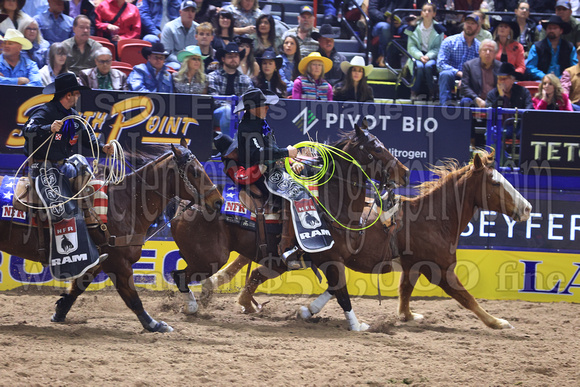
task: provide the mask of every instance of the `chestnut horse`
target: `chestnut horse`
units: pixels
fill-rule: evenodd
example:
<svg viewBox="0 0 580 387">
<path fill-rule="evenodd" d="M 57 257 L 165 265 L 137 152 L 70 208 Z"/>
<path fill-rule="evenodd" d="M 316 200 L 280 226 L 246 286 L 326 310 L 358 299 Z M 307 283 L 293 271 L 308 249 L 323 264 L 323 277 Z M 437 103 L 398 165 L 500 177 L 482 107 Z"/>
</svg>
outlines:
<svg viewBox="0 0 580 387">
<path fill-rule="evenodd" d="M 418 278 L 422 274 L 433 284 L 437 285 L 466 308 L 472 311 L 488 326 L 495 329 L 513 328 L 508 321 L 494 317 L 486 312 L 463 286 L 454 271 L 456 264 L 456 251 L 459 237 L 477 209 L 494 211 L 508 215 L 517 222 L 528 220 L 532 208 L 530 204 L 497 170 L 493 169 L 493 154 L 481 153 L 474 156 L 472 164 L 459 168 L 454 161 L 432 170 L 440 178 L 420 184 L 419 195 L 413 198 L 402 198 L 401 204 L 402 216 L 402 229 L 396 234 L 398 249 L 401 253 L 400 266 L 396 270 L 402 271 L 399 287 L 399 314 L 402 321 L 420 320 L 424 316 L 411 312 L 409 304 L 411 295 Z M 343 263 L 354 271 L 366 273 L 388 272 L 392 270 L 392 265 L 383 263 L 383 258 L 376 255 L 377 245 L 371 242 L 364 244 L 362 249 Z M 309 305 L 300 307 L 298 315 L 306 320 L 319 312 L 332 297 L 332 292 L 326 291 Z M 268 279 L 257 269 L 252 272 L 249 283 L 242 291 L 240 298 L 248 306 L 248 295 L 252 293 L 258 285 Z M 371 233 L 380 234 L 377 226 L 368 231 L 368 238 L 371 238 Z M 242 264 L 244 260 L 240 259 L 231 263 L 235 269 Z M 389 242 L 383 232 L 383 246 Z M 226 270 L 227 277 L 231 277 L 234 273 Z M 224 282 L 217 277 L 214 282 Z"/>
<path fill-rule="evenodd" d="M 52 318 L 52 322 L 63 322 L 68 312 L 79 295 L 83 293 L 98 273 L 102 270 L 110 277 L 124 302 L 134 312 L 145 329 L 152 332 L 169 332 L 173 329 L 163 321 L 158 322 L 145 311 L 134 284 L 132 265 L 140 259 L 144 236 L 150 226 L 173 198 L 178 197 L 193 200 L 202 199 L 211 212 L 222 207 L 223 198 L 216 187 L 210 180 L 201 164 L 182 142 L 182 146 L 172 147 L 172 152 L 166 153 L 128 175 L 121 184 L 108 186 L 108 195 L 109 201 L 107 226 L 111 236 L 116 236 L 117 243 L 113 246 L 108 245 L 108 240 L 99 229 L 91 229 L 91 236 L 103 253 L 110 255 L 104 262 L 73 282 L 67 292 L 57 301 L 55 313 Z M 31 261 L 41 262 L 46 259 L 39 253 L 40 245 L 36 229 L 29 226 L 18 225 L 7 221 L 0 221 L 0 250 Z M 49 238 L 48 230 L 43 237 L 46 242 Z"/>
<path fill-rule="evenodd" d="M 177 279 L 178 287 L 185 297 L 185 313 L 197 312 L 197 304 L 193 295 L 187 286 L 188 282 L 213 273 L 227 262 L 231 251 L 235 251 L 246 257 L 257 257 L 256 235 L 254 231 L 243 229 L 222 219 L 206 220 L 201 214 L 191 211 L 183 214 L 172 221 L 172 234 L 187 265 L 184 273 L 186 281 L 181 285 Z M 336 166 L 336 171 L 327 183 L 319 187 L 320 200 L 333 216 L 342 223 L 352 228 L 361 228 L 361 218 L 365 226 L 369 224 L 362 215 L 365 207 L 366 188 L 364 175 L 350 162 L 334 156 L 331 162 Z M 408 183 L 409 172 L 383 145 L 377 138 L 358 127 L 336 146 L 352 156 L 371 178 L 380 179 L 385 177 L 385 172 L 395 184 L 404 185 Z M 361 239 L 359 231 L 348 231 L 334 222 L 330 228 L 335 243 L 331 249 L 320 253 L 309 254 L 312 260 L 325 274 L 353 329 L 358 330 L 366 327 L 359 324 L 351 307 L 346 285 L 342 286 L 337 285 L 342 279 L 334 265 L 322 265 L 326 262 L 333 262 L 346 259 L 353 254 Z M 276 258 L 260 262 L 278 275 L 287 270 L 286 265 Z M 204 289 L 211 288 L 211 283 L 204 281 Z M 329 174 L 321 179 L 326 180 Z M 275 240 L 272 244 L 276 246 Z"/>
</svg>

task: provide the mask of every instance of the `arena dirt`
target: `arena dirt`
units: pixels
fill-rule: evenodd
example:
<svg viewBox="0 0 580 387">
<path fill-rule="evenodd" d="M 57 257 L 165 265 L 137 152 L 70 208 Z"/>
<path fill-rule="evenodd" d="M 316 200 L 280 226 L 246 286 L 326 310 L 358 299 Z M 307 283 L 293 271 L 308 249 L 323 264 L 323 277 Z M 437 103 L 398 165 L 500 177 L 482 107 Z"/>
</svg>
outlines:
<svg viewBox="0 0 580 387">
<path fill-rule="evenodd" d="M 105 385 L 156 386 L 162 385 L 259 386 L 345 386 L 362 385 L 379 386 L 402 385 L 425 386 L 494 386 L 498 385 L 527 386 L 580 385 L 579 305 L 564 303 L 536 303 L 520 301 L 480 301 L 489 312 L 512 323 L 516 329 L 500 331 L 488 329 L 473 315 L 449 299 L 413 299 L 413 311 L 424 314 L 426 319 L 420 323 L 400 323 L 396 315 L 397 299 L 383 299 L 381 306 L 375 298 L 357 298 L 352 301 L 360 320 L 371 324 L 373 331 L 364 333 L 349 332 L 342 311 L 334 300 L 311 322 L 298 321 L 294 316 L 297 308 L 310 302 L 310 297 L 257 295 L 260 302 L 270 301 L 259 315 L 242 315 L 237 307 L 235 295 L 217 295 L 207 309 L 203 309 L 193 318 L 180 313 L 181 299 L 177 293 L 142 291 L 141 295 L 146 308 L 155 318 L 164 320 L 176 329 L 171 334 L 145 333 L 136 318 L 113 290 L 84 293 L 73 308 L 66 324 L 51 323 L 50 319 L 59 289 L 19 290 L 0 293 L 1 316 L 0 321 L 0 385 Z"/>
</svg>

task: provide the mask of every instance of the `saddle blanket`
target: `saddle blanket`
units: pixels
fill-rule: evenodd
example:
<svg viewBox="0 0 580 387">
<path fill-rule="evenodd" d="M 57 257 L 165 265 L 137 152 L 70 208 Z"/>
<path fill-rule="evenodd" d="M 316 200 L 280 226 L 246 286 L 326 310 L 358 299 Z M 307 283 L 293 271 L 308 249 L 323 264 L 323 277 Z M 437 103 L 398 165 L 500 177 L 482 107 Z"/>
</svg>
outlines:
<svg viewBox="0 0 580 387">
<path fill-rule="evenodd" d="M 19 179 L 12 176 L 4 176 L 0 188 L 0 205 L 1 209 L 0 220 L 7 220 L 25 224 L 29 224 L 29 219 L 28 212 L 13 209 L 14 190 Z"/>
<path fill-rule="evenodd" d="M 250 212 L 241 202 L 239 198 L 239 188 L 236 184 L 227 183 L 224 189 L 223 194 L 225 200 L 220 212 L 225 215 L 226 222 L 237 224 L 243 228 L 251 230 L 256 230 L 256 218 L 255 214 Z M 265 214 L 266 224 L 266 231 L 269 233 L 280 233 L 281 231 L 279 214 Z"/>
<path fill-rule="evenodd" d="M 293 180 L 291 176 L 284 170 L 280 168 L 276 168 L 269 173 L 266 184 L 269 191 L 290 201 L 291 205 L 292 219 L 298 243 L 303 251 L 310 253 L 315 253 L 327 250 L 333 246 L 334 242 L 329 229 L 324 219 L 320 217 L 315 201 L 307 189 Z"/>
</svg>

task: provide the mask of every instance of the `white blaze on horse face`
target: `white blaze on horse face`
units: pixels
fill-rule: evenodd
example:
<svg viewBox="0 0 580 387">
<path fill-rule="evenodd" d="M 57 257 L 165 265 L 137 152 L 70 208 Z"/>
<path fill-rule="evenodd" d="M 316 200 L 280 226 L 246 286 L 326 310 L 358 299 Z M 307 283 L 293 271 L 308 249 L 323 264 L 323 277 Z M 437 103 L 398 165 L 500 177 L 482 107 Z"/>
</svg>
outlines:
<svg viewBox="0 0 580 387">
<path fill-rule="evenodd" d="M 511 197 L 514 202 L 515 210 L 513 214 L 508 214 L 517 221 L 527 221 L 530 215 L 532 206 L 513 186 L 507 179 L 496 170 L 494 169 L 492 173 L 492 181 L 501 185 L 504 189 Z"/>
</svg>

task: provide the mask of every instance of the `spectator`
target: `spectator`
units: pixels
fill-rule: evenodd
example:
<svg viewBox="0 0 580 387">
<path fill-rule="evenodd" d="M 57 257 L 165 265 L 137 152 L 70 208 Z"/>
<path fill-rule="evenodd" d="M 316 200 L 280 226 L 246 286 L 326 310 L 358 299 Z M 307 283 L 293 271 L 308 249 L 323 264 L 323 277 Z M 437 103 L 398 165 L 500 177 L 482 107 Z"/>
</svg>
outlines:
<svg viewBox="0 0 580 387">
<path fill-rule="evenodd" d="M 526 74 L 533 80 L 542 80 L 547 73 L 554 73 L 558 78 L 563 70 L 578 63 L 572 44 L 567 41 L 562 39 L 561 36 L 570 32 L 571 28 L 569 24 L 563 21 L 559 16 L 554 15 L 546 22 L 542 22 L 542 26 L 546 31 L 547 36 L 542 40 L 533 44 L 530 50 L 526 63 Z"/>
<path fill-rule="evenodd" d="M 240 65 L 239 69 L 241 73 L 246 75 L 251 78 L 257 76 L 260 70 L 255 58 L 253 51 L 253 40 L 246 36 L 235 36 L 233 40 L 237 43 L 240 50 L 245 52 L 243 56 L 240 57 Z"/>
<path fill-rule="evenodd" d="M 26 0 L 23 7 L 21 9 L 24 13 L 33 18 L 37 15 L 41 14 L 48 9 L 48 4 L 47 0 Z M 13 28 L 15 27 L 10 27 Z"/>
<path fill-rule="evenodd" d="M 293 82 L 300 74 L 298 70 L 298 65 L 301 59 L 298 37 L 290 35 L 284 39 L 281 56 L 283 60 L 281 69 L 280 70 L 281 79 L 287 84 L 287 96 L 291 95 L 293 87 Z"/>
<path fill-rule="evenodd" d="M 277 56 L 274 50 L 269 48 L 264 51 L 263 56 L 256 58 L 260 67 L 260 71 L 253 84 L 262 91 L 269 91 L 275 93 L 280 98 L 285 98 L 287 94 L 287 85 L 282 79 L 279 72 L 283 61 L 281 56 Z"/>
<path fill-rule="evenodd" d="M 413 8 L 413 2 L 408 0 L 369 0 L 368 11 L 372 30 L 371 31 L 373 37 L 379 36 L 378 55 L 375 64 L 381 67 L 385 67 L 386 47 L 392 38 L 391 25 L 394 23 L 395 30 L 401 28 L 401 21 L 398 16 L 392 17 L 391 12 L 398 8 L 405 9 Z"/>
<path fill-rule="evenodd" d="M 256 19 L 256 34 L 251 37 L 254 39 L 253 46 L 255 56 L 261 56 L 264 51 L 268 48 L 271 48 L 275 51 L 276 55 L 281 44 L 281 39 L 277 36 L 274 18 L 268 14 L 263 14 Z"/>
<path fill-rule="evenodd" d="M 533 109 L 532 98 L 528 89 L 516 84 L 515 81 L 518 75 L 513 64 L 507 62 L 503 62 L 500 67 L 497 73 L 497 86 L 487 94 L 486 103 L 486 107 L 491 107 L 495 108 L 499 107 L 508 108 Z M 512 122 L 505 119 L 512 117 L 504 113 L 502 117 L 504 121 L 504 128 L 507 137 L 512 137 L 514 131 L 514 127 Z M 521 119 L 516 127 L 516 135 L 519 139 L 521 128 Z"/>
<path fill-rule="evenodd" d="M 181 67 L 177 59 L 177 53 L 183 50 L 188 46 L 198 44 L 195 35 L 198 24 L 194 21 L 197 5 L 195 1 L 191 0 L 184 0 L 181 4 L 180 12 L 180 17 L 166 24 L 161 33 L 161 42 L 170 54 L 167 61 L 167 65 L 177 70 Z"/>
<path fill-rule="evenodd" d="M 169 0 L 165 1 L 153 0 L 142 0 L 137 3 L 141 22 L 141 32 L 143 36 L 143 40 L 155 43 L 160 41 L 161 32 L 166 24 L 171 21 L 176 19 L 180 16 L 181 0 Z"/>
<path fill-rule="evenodd" d="M 208 94 L 213 95 L 226 96 L 237 95 L 239 96 L 252 87 L 252 82 L 250 78 L 239 71 L 240 60 L 245 55 L 245 51 L 240 51 L 237 43 L 231 42 L 223 49 L 218 50 L 216 54 L 216 59 L 222 64 L 222 68 L 213 72 L 208 75 Z M 231 117 L 231 107 L 229 101 L 216 101 L 217 108 L 214 112 L 214 130 L 229 133 Z"/>
<path fill-rule="evenodd" d="M 48 0 L 49 8 L 41 14 L 35 16 L 35 19 L 45 40 L 46 40 L 51 44 L 57 42 L 61 42 L 73 36 L 73 18 L 63 13 L 64 11 L 64 0 Z"/>
<path fill-rule="evenodd" d="M 288 35 L 296 36 L 299 42 L 300 49 L 300 53 L 303 58 L 307 56 L 312 52 L 317 51 L 319 48 L 318 42 L 312 38 L 312 32 L 319 32 L 314 26 L 315 15 L 312 7 L 308 5 L 305 5 L 300 8 L 300 12 L 298 16 L 298 26 L 287 31 L 286 31 L 282 37 L 283 42 Z"/>
<path fill-rule="evenodd" d="M 29 49 L 33 46 L 28 39 L 24 38 L 23 34 L 19 31 L 14 29 L 8 29 L 4 37 L 4 45 L 2 54 L 0 56 L 0 84 L 7 85 L 13 85 L 42 86 L 38 68 L 35 62 L 29 59 L 27 55 L 22 55 L 20 51 Z"/>
<path fill-rule="evenodd" d="M 222 4 L 222 0 L 196 0 L 196 3 L 198 3 L 198 10 L 196 14 L 195 21 L 200 24 L 206 22 L 211 23 L 216 17 L 217 13 L 221 8 Z"/>
<path fill-rule="evenodd" d="M 437 67 L 439 71 L 439 90 L 440 104 L 444 106 L 451 98 L 451 93 L 455 86 L 455 79 L 462 79 L 463 73 L 462 72 L 463 64 L 467 61 L 478 57 L 480 43 L 475 38 L 479 24 L 479 17 L 472 14 L 466 17 L 463 27 L 463 32 L 459 34 L 453 35 L 443 40 L 437 58 Z"/>
<path fill-rule="evenodd" d="M 576 111 L 580 110 L 580 64 L 577 64 L 566 69 L 563 73 L 561 79 L 561 84 L 564 91 L 569 97 L 573 105 L 574 110 Z M 580 47 L 576 49 L 577 53 L 577 58 L 580 59 Z"/>
<path fill-rule="evenodd" d="M 483 12 L 479 11 L 476 11 L 472 14 L 475 15 L 479 18 L 478 23 L 479 26 L 475 37 L 480 43 L 484 40 L 488 39 L 492 40 L 493 38 L 492 34 L 485 28 L 484 29 L 484 24 L 485 16 Z"/>
<path fill-rule="evenodd" d="M 203 57 L 199 46 L 191 45 L 179 53 L 177 57 L 181 64 L 180 70 L 172 75 L 173 78 L 174 92 L 186 94 L 206 94 L 207 90 L 208 84 L 203 61 L 204 57 Z"/>
<path fill-rule="evenodd" d="M 212 42 L 212 47 L 216 50 L 220 49 L 224 49 L 227 44 L 233 41 L 234 35 L 234 21 L 232 13 L 222 8 L 218 14 L 215 24 L 215 36 Z"/>
<path fill-rule="evenodd" d="M 323 56 L 318 52 L 313 52 L 301 60 L 298 67 L 301 74 L 294 82 L 292 94 L 292 99 L 320 100 L 329 101 L 333 101 L 333 88 L 324 78 L 324 74 L 331 70 L 333 64 L 331 60 Z"/>
<path fill-rule="evenodd" d="M 80 83 L 93 89 L 110 90 L 127 90 L 127 75 L 123 72 L 119 70 L 111 68 L 113 57 L 111 51 L 107 48 L 104 47 L 96 51 L 95 56 L 95 63 L 96 67 L 88 69 L 82 70 L 79 75 Z"/>
<path fill-rule="evenodd" d="M 525 0 L 521 0 L 515 10 L 515 18 L 513 19 L 518 25 L 519 29 L 519 34 L 518 39 L 519 43 L 523 46 L 526 58 L 530 49 L 534 42 L 538 40 L 537 37 L 537 25 L 535 21 L 529 18 L 530 12 L 530 7 L 529 3 Z"/>
<path fill-rule="evenodd" d="M 498 51 L 496 57 L 496 59 L 502 62 L 508 62 L 515 66 L 518 75 L 518 79 L 522 79 L 525 72 L 525 65 L 524 48 L 517 40 L 519 33 L 519 27 L 517 23 L 507 16 L 504 17 L 500 19 L 492 19 L 492 23 L 494 24 L 494 31 L 493 33 L 494 39 L 498 45 Z"/>
<path fill-rule="evenodd" d="M 29 50 L 25 51 L 29 58 L 36 62 L 39 69 L 45 66 L 48 51 L 50 44 L 45 40 L 43 38 L 37 23 L 34 19 L 29 18 L 22 22 L 19 26 L 18 30 L 31 42 L 33 47 Z"/>
<path fill-rule="evenodd" d="M 484 107 L 488 92 L 494 88 L 497 83 L 496 74 L 502 63 L 495 59 L 498 48 L 494 40 L 485 39 L 481 44 L 479 50 L 479 57 L 465 62 L 463 66 L 463 76 L 460 89 L 460 93 L 462 97 L 461 106 L 469 106 Z"/>
<path fill-rule="evenodd" d="M 325 79 L 333 86 L 344 79 L 344 74 L 341 70 L 341 63 L 347 60 L 346 57 L 335 49 L 335 44 L 334 39 L 340 37 L 339 33 L 335 32 L 333 27 L 329 24 L 321 25 L 320 32 L 312 32 L 312 38 L 319 42 L 319 48 L 318 52 L 323 56 L 330 59 L 333 63 L 333 67 L 329 72 L 325 74 Z"/>
<path fill-rule="evenodd" d="M 102 48 L 101 44 L 90 38 L 90 27 L 91 23 L 88 17 L 84 15 L 78 15 L 73 22 L 73 28 L 74 36 L 68 39 L 63 42 L 68 52 L 67 65 L 72 72 L 78 75 L 84 69 L 92 68 L 94 64 L 94 55 L 96 51 Z"/>
<path fill-rule="evenodd" d="M 219 68 L 219 63 L 215 58 L 216 50 L 213 49 L 211 45 L 213 41 L 214 37 L 214 32 L 213 28 L 211 24 L 207 22 L 203 22 L 203 23 L 197 26 L 195 36 L 202 55 L 204 59 L 204 66 L 206 74 Z"/>
<path fill-rule="evenodd" d="M 8 15 L 9 16 L 1 21 L 0 26 L 0 34 L 4 35 L 9 28 L 16 29 L 26 20 L 31 18 L 29 15 L 22 11 L 22 9 L 25 4 L 26 0 L 0 0 L 0 13 Z"/>
<path fill-rule="evenodd" d="M 568 96 L 563 90 L 560 81 L 556 75 L 551 73 L 544 76 L 537 92 L 532 100 L 534 109 L 539 110 L 556 110 L 573 111 L 573 108 Z"/>
<path fill-rule="evenodd" d="M 436 73 L 436 66 L 437 56 L 444 36 L 445 28 L 433 20 L 436 15 L 437 9 L 434 3 L 425 3 L 422 8 L 421 13 L 421 17 L 417 22 L 416 27 L 410 27 L 405 30 L 405 34 L 409 36 L 407 46 L 407 50 L 411 56 L 415 59 L 417 73 L 415 78 L 415 82 L 411 89 L 411 99 L 416 99 L 422 88 L 426 85 L 428 92 L 428 98 L 434 97 L 435 91 L 435 85 L 433 77 Z M 413 63 L 410 58 L 407 62 L 407 67 L 412 75 L 413 67 Z"/>
<path fill-rule="evenodd" d="M 164 92 L 169 93 L 173 92 L 173 85 L 171 75 L 166 68 L 165 61 L 169 54 L 165 49 L 162 43 L 155 43 L 150 47 L 146 47 L 142 49 L 142 55 L 148 62 L 134 66 L 133 71 L 130 73 L 127 81 L 129 90 L 147 92 Z"/>
<path fill-rule="evenodd" d="M 97 34 L 107 38 L 114 42 L 124 39 L 138 39 L 141 35 L 141 21 L 138 8 L 130 2 L 123 0 L 102 0 L 97 6 L 95 10 L 96 16 L 96 26 Z"/>
<path fill-rule="evenodd" d="M 370 102 L 374 102 L 374 97 L 372 88 L 367 83 L 368 76 L 373 70 L 373 65 L 366 66 L 365 63 L 364 58 L 360 56 L 354 56 L 350 63 L 345 61 L 341 63 L 341 70 L 346 76 L 343 82 L 337 84 L 334 90 L 333 100 L 338 101 Z"/>
<path fill-rule="evenodd" d="M 95 35 L 96 31 L 95 25 L 96 19 L 95 6 L 91 0 L 65 0 L 64 5 L 64 14 L 69 15 L 73 20 L 80 15 L 84 15 L 88 17 L 91 22 L 91 35 Z"/>
<path fill-rule="evenodd" d="M 558 0 L 556 4 L 555 10 L 555 14 L 560 17 L 566 23 L 570 24 L 570 32 L 562 34 L 562 38 L 566 40 L 572 44 L 574 48 L 578 47 L 580 44 L 580 24 L 576 18 L 572 17 L 572 12 L 571 5 L 570 1 L 566 0 Z M 546 31 L 542 30 L 539 37 L 540 41 L 546 37 Z"/>
<path fill-rule="evenodd" d="M 39 74 L 41 79 L 42 86 L 46 86 L 54 81 L 57 75 L 66 73 L 70 72 L 66 64 L 68 52 L 66 46 L 62 43 L 58 42 L 51 45 L 48 53 L 48 64 L 39 70 Z"/>
<path fill-rule="evenodd" d="M 262 15 L 262 11 L 259 8 L 258 0 L 233 0 L 230 5 L 226 6 L 225 9 L 233 14 L 235 22 L 234 31 L 234 35 L 253 34 L 257 31 L 255 26 L 257 18 Z"/>
</svg>

